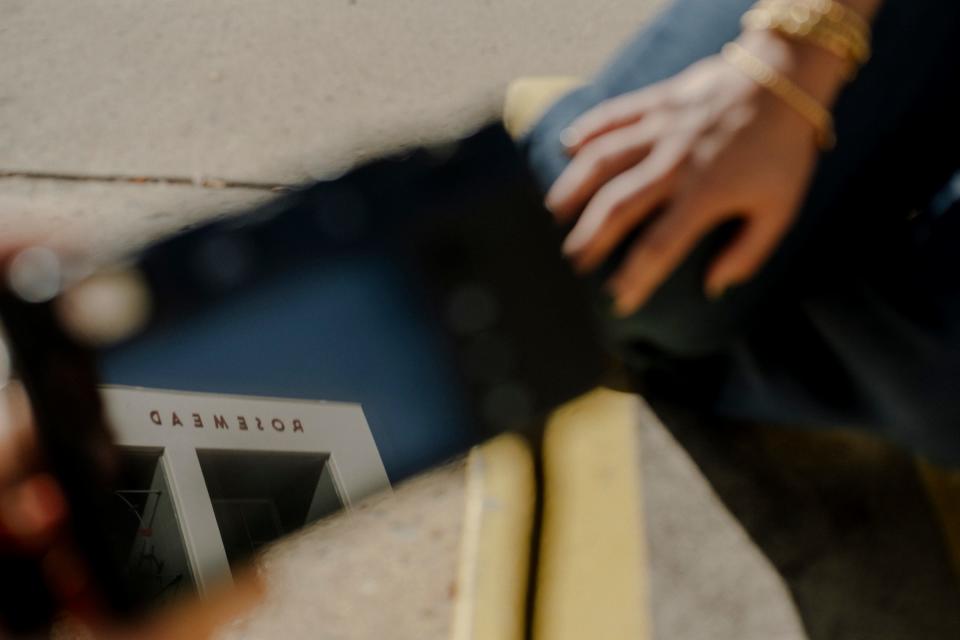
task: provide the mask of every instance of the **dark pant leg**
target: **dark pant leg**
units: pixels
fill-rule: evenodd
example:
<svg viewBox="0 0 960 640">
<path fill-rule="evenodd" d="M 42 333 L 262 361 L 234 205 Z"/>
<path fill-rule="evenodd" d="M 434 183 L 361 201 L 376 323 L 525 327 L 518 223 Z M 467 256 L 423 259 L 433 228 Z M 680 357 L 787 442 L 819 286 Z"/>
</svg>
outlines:
<svg viewBox="0 0 960 640">
<path fill-rule="evenodd" d="M 841 142 L 836 152 L 824 156 L 796 227 L 754 287 L 762 297 L 743 324 L 747 331 L 725 347 L 718 359 L 717 386 L 709 408 L 726 415 L 791 424 L 864 427 L 945 464 L 960 464 L 960 298 L 959 209 L 937 217 L 922 213 L 935 193 L 960 166 L 960 39 L 960 4 L 919 0 L 889 0 L 875 26 L 875 57 L 840 99 L 835 114 Z"/>
<path fill-rule="evenodd" d="M 616 328 L 620 341 L 646 343 L 678 355 L 698 355 L 716 350 L 742 331 L 745 322 L 773 286 L 780 286 L 785 261 L 790 262 L 825 218 L 837 218 L 832 209 L 875 155 L 891 151 L 884 145 L 916 108 L 919 100 L 932 99 L 931 85 L 951 83 L 946 57 L 957 55 L 956 29 L 960 19 L 960 3 L 931 0 L 889 0 L 875 30 L 875 57 L 839 101 L 836 112 L 839 147 L 823 158 L 798 224 L 760 276 L 716 304 L 705 299 L 702 293 L 702 271 L 712 243 L 702 245 L 638 314 Z M 579 114 L 608 97 L 634 90 L 671 76 L 700 59 L 718 52 L 724 43 L 738 35 L 740 15 L 753 3 L 749 0 L 678 0 L 640 33 L 592 83 L 566 97 L 545 115 L 526 141 L 530 164 L 546 188 L 560 174 L 567 160 L 559 141 L 559 132 Z M 926 162 L 927 151 L 910 162 Z M 860 187 L 874 188 L 868 179 L 860 182 Z M 913 183 L 906 190 L 917 191 Z M 845 211 L 838 214 L 849 219 Z"/>
<path fill-rule="evenodd" d="M 892 302 L 884 299 L 895 280 L 900 289 L 911 288 L 904 267 L 918 250 L 903 221 L 907 212 L 924 204 L 960 163 L 957 138 L 960 82 L 960 3 L 934 0 L 888 0 L 875 24 L 874 57 L 840 98 L 835 110 L 839 147 L 822 157 L 805 203 L 791 232 L 758 276 L 715 303 L 702 295 L 702 273 L 720 237 L 708 238 L 637 314 L 624 321 L 611 321 L 614 340 L 643 374 L 709 355 L 718 378 L 710 400 L 715 406 L 745 417 L 863 423 L 897 420 L 928 403 L 915 389 L 908 392 L 911 402 L 879 407 L 877 394 L 907 388 L 901 364 L 918 354 L 909 347 L 924 330 L 899 317 L 878 328 L 874 340 L 849 342 L 857 326 L 875 320 L 877 312 L 889 312 Z M 680 0 L 645 29 L 593 83 L 563 100 L 543 118 L 528 140 L 529 160 L 545 186 L 553 181 L 567 162 L 557 139 L 561 129 L 580 113 L 604 99 L 670 76 L 703 57 L 716 52 L 739 32 L 739 17 L 751 2 L 732 0 Z M 872 390 L 869 379 L 852 377 L 855 369 L 872 369 L 874 363 L 886 368 L 883 386 Z M 877 363 L 876 350 L 896 339 L 908 345 Z M 825 366 L 837 375 L 823 376 Z"/>
</svg>

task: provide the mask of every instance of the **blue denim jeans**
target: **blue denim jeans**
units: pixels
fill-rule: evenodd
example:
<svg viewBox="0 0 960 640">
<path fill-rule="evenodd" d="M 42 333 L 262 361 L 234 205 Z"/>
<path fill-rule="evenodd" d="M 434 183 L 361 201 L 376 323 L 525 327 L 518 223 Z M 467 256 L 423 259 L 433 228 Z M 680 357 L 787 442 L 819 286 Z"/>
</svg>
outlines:
<svg viewBox="0 0 960 640">
<path fill-rule="evenodd" d="M 960 3 L 934 0 L 888 0 L 874 24 L 874 56 L 844 92 L 835 108 L 838 147 L 821 157 L 812 185 L 794 226 L 759 275 L 713 302 L 702 294 L 703 271 L 729 229 L 709 235 L 638 313 L 623 321 L 610 321 L 611 334 L 645 390 L 676 395 L 707 410 L 731 417 L 800 425 L 865 426 L 941 461 L 960 463 L 960 217 L 956 207 L 935 215 L 926 206 L 960 166 L 960 37 Z M 677 0 L 649 24 L 586 86 L 566 96 L 546 114 L 524 142 L 528 161 L 545 189 L 556 179 L 567 162 L 558 135 L 578 114 L 612 96 L 635 90 L 672 76 L 699 59 L 715 54 L 739 32 L 739 19 L 754 0 Z"/>
</svg>

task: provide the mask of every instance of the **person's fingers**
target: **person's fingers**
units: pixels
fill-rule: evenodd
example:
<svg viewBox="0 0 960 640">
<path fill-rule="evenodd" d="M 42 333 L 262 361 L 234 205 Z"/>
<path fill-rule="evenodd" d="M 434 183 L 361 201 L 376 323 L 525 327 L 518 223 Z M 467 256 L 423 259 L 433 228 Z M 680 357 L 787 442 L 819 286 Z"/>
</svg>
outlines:
<svg viewBox="0 0 960 640">
<path fill-rule="evenodd" d="M 23 455 L 32 462 L 37 446 L 37 438 L 32 407 L 29 397 L 24 386 L 18 381 L 10 381 L 3 390 L 4 399 L 3 400 L 6 417 L 10 423 L 10 428 L 14 436 L 15 441 Z"/>
<path fill-rule="evenodd" d="M 762 215 L 755 215 L 747 219 L 738 233 L 714 260 L 708 269 L 704 284 L 705 292 L 710 299 L 719 299 L 729 287 L 742 283 L 750 279 L 764 264 L 777 246 L 786 229 L 790 217 L 786 215 L 777 215 L 769 212 Z"/>
<path fill-rule="evenodd" d="M 605 101 L 581 115 L 563 131 L 561 141 L 572 156 L 578 153 L 586 144 L 608 132 L 639 122 L 647 112 L 662 101 L 663 90 L 660 85 L 654 85 L 645 89 L 624 94 Z"/>
<path fill-rule="evenodd" d="M 65 502 L 55 479 L 47 473 L 35 473 L 38 452 L 30 402 L 22 385 L 13 380 L 0 390 L 0 534 L 1 544 L 12 544 L 17 547 L 29 549 L 44 545 L 51 531 L 62 521 L 65 511 Z"/>
<path fill-rule="evenodd" d="M 619 174 L 642 161 L 650 153 L 656 134 L 655 128 L 646 123 L 640 123 L 625 130 L 595 139 L 577 154 L 548 192 L 545 204 L 559 222 L 568 222 L 579 213 L 598 189 Z"/>
<path fill-rule="evenodd" d="M 708 198 L 697 193 L 689 195 L 672 205 L 636 240 L 623 264 L 609 281 L 608 288 L 614 299 L 614 309 L 617 314 L 623 316 L 631 314 L 644 304 L 650 296 L 675 269 L 705 233 L 720 222 L 721 217 L 716 214 Z"/>
<path fill-rule="evenodd" d="M 86 561 L 76 548 L 74 543 L 71 539 L 61 536 L 45 550 L 41 562 L 41 567 L 46 581 L 62 608 L 81 620 L 95 620 L 102 617 L 103 604 L 96 589 Z"/>
<path fill-rule="evenodd" d="M 16 480 L 36 467 L 38 456 L 38 446 L 32 411 L 28 397 L 21 384 L 12 381 L 0 394 L 0 457 L 0 487 L 4 481 Z"/>
<path fill-rule="evenodd" d="M 66 502 L 55 479 L 48 474 L 36 474 L 5 490 L 0 497 L 0 537 L 5 538 L 4 542 L 27 550 L 41 548 L 48 543 L 66 517 Z"/>
<path fill-rule="evenodd" d="M 677 180 L 682 156 L 678 150 L 671 150 L 661 147 L 643 162 L 618 176 L 602 187 L 590 201 L 580 218 L 565 240 L 563 247 L 564 253 L 572 258 L 577 269 L 582 272 L 590 271 L 598 266 L 632 230 L 668 199 Z"/>
<path fill-rule="evenodd" d="M 36 434 L 34 429 L 30 404 L 22 385 L 16 382 L 10 382 L 0 392 L 0 489 L 9 484 L 17 482 L 32 466 L 36 458 Z"/>
</svg>

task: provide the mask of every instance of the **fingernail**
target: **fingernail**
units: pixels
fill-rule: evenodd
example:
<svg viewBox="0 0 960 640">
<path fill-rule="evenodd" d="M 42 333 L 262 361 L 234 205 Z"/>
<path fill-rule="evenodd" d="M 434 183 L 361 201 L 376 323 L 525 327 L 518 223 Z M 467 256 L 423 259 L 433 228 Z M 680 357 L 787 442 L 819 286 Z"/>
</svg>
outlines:
<svg viewBox="0 0 960 640">
<path fill-rule="evenodd" d="M 608 279 L 603 285 L 603 290 L 611 299 L 615 300 L 619 295 L 621 283 L 616 275 Z"/>
<path fill-rule="evenodd" d="M 550 212 L 556 219 L 560 220 L 560 212 L 558 211 L 559 205 L 562 201 L 559 196 L 563 193 L 558 191 L 556 182 L 549 190 L 544 199 L 544 205 L 548 212 Z"/>
<path fill-rule="evenodd" d="M 574 233 L 572 233 L 567 236 L 562 245 L 562 251 L 564 255 L 572 257 L 582 249 L 582 240 Z"/>
<path fill-rule="evenodd" d="M 595 270 L 596 266 L 590 261 L 579 258 L 575 260 L 573 265 L 574 271 L 578 276 L 587 276 Z"/>
<path fill-rule="evenodd" d="M 632 314 L 636 307 L 635 298 L 630 287 L 622 277 L 618 278 L 615 276 L 608 281 L 606 287 L 607 291 L 613 299 L 613 314 L 619 317 L 623 317 Z"/>
<path fill-rule="evenodd" d="M 581 140 L 580 134 L 572 127 L 567 127 L 560 132 L 560 142 L 567 150 L 571 149 L 579 144 Z"/>
<path fill-rule="evenodd" d="M 708 298 L 713 301 L 717 301 L 723 297 L 728 289 L 730 285 L 723 283 L 711 284 L 707 286 L 706 293 Z"/>
<path fill-rule="evenodd" d="M 625 317 L 630 315 L 636 310 L 636 305 L 632 298 L 632 297 L 622 295 L 616 297 L 614 301 L 614 314 L 619 317 Z"/>
<path fill-rule="evenodd" d="M 554 207 L 548 195 L 543 201 L 543 205 L 547 212 L 551 214 L 554 218 L 558 217 Z"/>
</svg>

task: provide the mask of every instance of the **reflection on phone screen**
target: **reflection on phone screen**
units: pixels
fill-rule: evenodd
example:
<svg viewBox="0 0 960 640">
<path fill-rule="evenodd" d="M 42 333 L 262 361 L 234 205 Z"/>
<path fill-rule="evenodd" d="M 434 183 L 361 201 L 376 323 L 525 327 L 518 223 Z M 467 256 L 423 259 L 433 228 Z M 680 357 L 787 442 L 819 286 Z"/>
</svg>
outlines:
<svg viewBox="0 0 960 640">
<path fill-rule="evenodd" d="M 248 214 L 195 229 L 153 247 L 122 268 L 137 275 L 150 306 L 143 330 L 123 342 L 91 351 L 62 326 L 53 302 L 6 294 L 0 308 L 18 372 L 29 394 L 40 444 L 70 503 L 72 537 L 108 610 L 134 611 L 207 589 L 269 543 L 446 460 L 505 428 L 535 432 L 539 418 L 553 407 L 595 385 L 604 366 L 590 296 L 560 256 L 560 237 L 511 140 L 500 127 L 491 127 L 443 151 L 423 150 L 365 165 L 333 181 L 308 186 Z"/>
</svg>

